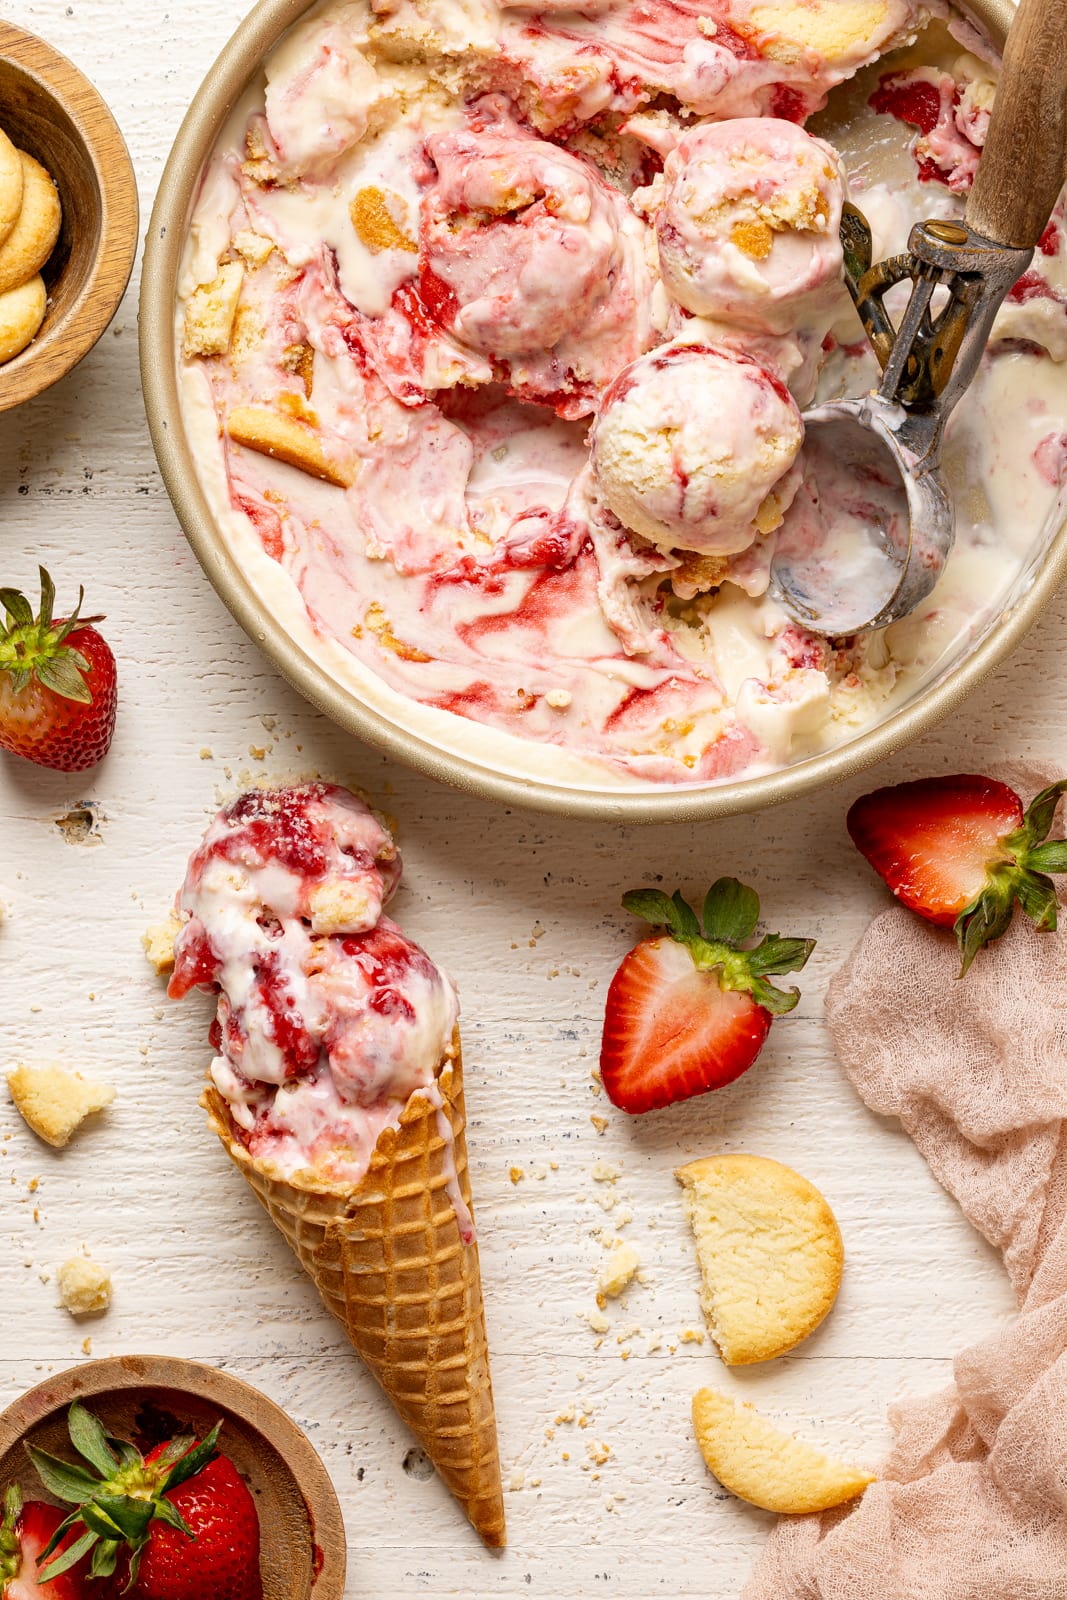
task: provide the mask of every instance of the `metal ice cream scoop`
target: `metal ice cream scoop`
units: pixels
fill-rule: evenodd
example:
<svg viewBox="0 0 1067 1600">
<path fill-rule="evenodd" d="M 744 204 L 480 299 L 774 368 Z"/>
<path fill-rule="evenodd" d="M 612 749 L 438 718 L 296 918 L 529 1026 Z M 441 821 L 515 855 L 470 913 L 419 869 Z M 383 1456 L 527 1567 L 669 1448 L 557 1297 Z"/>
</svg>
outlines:
<svg viewBox="0 0 1067 1600">
<path fill-rule="evenodd" d="M 1067 175 L 1067 0 L 1021 0 L 1008 39 L 990 126 L 963 222 L 931 220 L 912 228 L 907 252 L 873 266 L 870 228 L 858 209 L 846 204 L 841 225 L 846 281 L 882 370 L 881 385 L 864 396 L 817 406 L 804 414 L 806 481 L 785 521 L 771 568 L 770 593 L 809 631 L 838 637 L 886 626 L 912 611 L 935 586 L 954 540 L 954 511 L 939 467 L 945 421 L 973 378 L 1002 301 L 1029 264 Z M 885 308 L 884 295 L 893 285 L 910 278 L 914 288 L 898 328 Z M 931 304 L 939 286 L 948 292 L 943 304 Z"/>
</svg>

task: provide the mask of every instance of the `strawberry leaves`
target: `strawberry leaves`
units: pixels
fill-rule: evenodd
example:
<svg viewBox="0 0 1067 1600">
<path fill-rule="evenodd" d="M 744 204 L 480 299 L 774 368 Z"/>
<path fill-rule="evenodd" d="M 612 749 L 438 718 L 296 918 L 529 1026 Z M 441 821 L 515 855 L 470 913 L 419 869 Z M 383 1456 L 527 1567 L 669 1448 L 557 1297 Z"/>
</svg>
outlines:
<svg viewBox="0 0 1067 1600">
<path fill-rule="evenodd" d="M 752 949 L 743 947 L 755 932 L 761 903 L 755 891 L 732 877 L 722 877 L 710 887 L 703 905 L 703 924 L 678 890 L 670 897 L 658 890 L 635 890 L 624 894 L 622 904 L 630 913 L 667 930 L 670 936 L 687 947 L 698 971 L 717 971 L 721 989 L 746 992 L 775 1016 L 794 1009 L 800 997 L 798 988 L 781 989 L 767 980 L 772 976 L 803 969 L 816 941 L 768 934 Z"/>
<path fill-rule="evenodd" d="M 39 614 L 35 619 L 29 600 L 19 591 L 8 587 L 0 588 L 0 604 L 6 616 L 6 625 L 0 624 L 0 669 L 9 673 L 12 691 L 19 695 L 34 679 L 62 698 L 88 704 L 92 697 L 84 676 L 90 669 L 90 662 L 82 652 L 66 642 L 73 631 L 101 621 L 101 617 L 79 618 L 85 590 L 79 588 L 79 598 L 72 614 L 60 623 L 53 623 L 55 587 L 44 566 L 39 568 L 41 591 Z"/>
<path fill-rule="evenodd" d="M 854 843 L 903 904 L 930 923 L 955 930 L 961 961 L 958 977 L 964 977 L 981 948 L 1004 935 L 1018 903 L 1039 931 L 1054 931 L 1058 920 L 1057 890 L 1049 874 L 1067 872 L 1067 839 L 1048 839 L 1059 801 L 1067 791 L 1067 779 L 1050 784 L 1038 794 L 1025 812 L 1019 794 L 1002 782 L 977 774 L 961 774 L 917 780 L 877 790 L 858 799 L 848 813 L 847 826 Z"/>
<path fill-rule="evenodd" d="M 1005 858 L 989 865 L 986 883 L 978 897 L 961 912 L 954 926 L 962 960 L 959 976 L 964 976 L 981 947 L 1000 937 L 1009 925 L 1017 902 L 1039 931 L 1056 931 L 1058 918 L 1057 893 L 1049 873 L 1067 871 L 1067 840 L 1047 840 L 1059 801 L 1067 789 L 1067 780 L 1059 780 L 1039 793 L 1026 811 L 1021 826 L 998 841 Z"/>
<path fill-rule="evenodd" d="M 42 1555 L 41 1579 L 48 1581 L 66 1572 L 92 1549 L 91 1576 L 106 1577 L 114 1572 L 120 1550 L 126 1545 L 130 1552 L 128 1588 L 134 1585 L 153 1522 L 163 1522 L 191 1540 L 196 1536 L 166 1494 L 200 1473 L 215 1455 L 221 1422 L 199 1443 L 192 1435 L 179 1435 L 146 1461 L 132 1444 L 109 1435 L 101 1422 L 76 1400 L 67 1415 L 71 1443 L 88 1466 L 69 1462 L 28 1444 L 26 1449 L 45 1488 L 58 1500 L 76 1507 L 54 1532 Z M 70 1529 L 83 1527 L 80 1537 L 49 1561 Z"/>
<path fill-rule="evenodd" d="M 20 1548 L 17 1527 L 24 1500 L 18 1483 L 13 1483 L 6 1489 L 3 1505 L 3 1516 L 0 1522 L 0 1594 L 4 1593 L 9 1580 L 16 1576 L 19 1568 Z"/>
</svg>

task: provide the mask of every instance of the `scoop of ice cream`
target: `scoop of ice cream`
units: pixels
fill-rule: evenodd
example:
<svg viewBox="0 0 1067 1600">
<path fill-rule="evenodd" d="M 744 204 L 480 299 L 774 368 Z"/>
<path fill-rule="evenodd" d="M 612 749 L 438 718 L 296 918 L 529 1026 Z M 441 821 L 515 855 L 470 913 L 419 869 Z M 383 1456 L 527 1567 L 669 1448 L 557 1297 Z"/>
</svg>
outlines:
<svg viewBox="0 0 1067 1600">
<path fill-rule="evenodd" d="M 370 809 L 351 792 L 324 782 L 270 790 L 250 790 L 219 812 L 190 861 L 179 909 L 189 915 L 175 944 L 175 967 L 168 991 L 173 999 L 183 997 L 193 986 L 226 982 L 225 969 L 230 960 L 244 961 L 251 932 L 258 928 L 254 943 L 268 949 L 274 929 L 270 924 L 299 919 L 315 934 L 358 933 L 374 926 L 401 877 L 402 865 L 392 836 Z"/>
<path fill-rule="evenodd" d="M 432 1091 L 437 1071 L 450 1050 L 459 1006 L 447 976 L 380 911 L 401 875 L 399 858 L 388 830 L 357 797 L 331 784 L 309 784 L 276 791 L 249 791 L 218 814 L 191 860 L 179 902 L 188 919 L 177 942 L 171 996 L 180 997 L 195 985 L 218 990 L 212 1078 L 229 1105 L 235 1126 L 253 1157 L 286 1175 L 312 1166 L 329 1180 L 355 1181 L 365 1171 L 380 1131 L 395 1122 L 414 1090 Z"/>
<path fill-rule="evenodd" d="M 442 287 L 435 309 L 455 339 L 510 369 L 513 387 L 525 397 L 552 399 L 556 391 L 576 392 L 584 385 L 601 386 L 647 345 L 651 283 L 645 258 L 642 223 L 590 162 L 531 135 L 506 117 L 493 99 L 477 108 L 469 128 L 429 138 L 426 148 L 437 174 L 422 203 L 421 241 L 425 266 Z M 594 406 L 589 403 L 563 414 L 587 414 Z"/>
<path fill-rule="evenodd" d="M 727 555 L 746 549 L 758 536 L 777 527 L 800 482 L 794 466 L 804 433 L 798 408 L 782 382 L 751 359 L 701 344 L 674 341 L 640 358 L 622 372 L 608 390 L 594 426 L 591 444 L 592 464 L 601 495 L 620 522 L 661 549 Z"/>
<path fill-rule="evenodd" d="M 663 282 L 669 294 L 688 311 L 762 332 L 780 334 L 795 330 L 804 320 L 834 307 L 842 288 L 842 250 L 838 231 L 845 188 L 837 157 L 831 147 L 794 124 L 773 118 L 748 118 L 698 127 L 683 136 L 665 162 L 664 201 L 655 225 Z"/>
</svg>

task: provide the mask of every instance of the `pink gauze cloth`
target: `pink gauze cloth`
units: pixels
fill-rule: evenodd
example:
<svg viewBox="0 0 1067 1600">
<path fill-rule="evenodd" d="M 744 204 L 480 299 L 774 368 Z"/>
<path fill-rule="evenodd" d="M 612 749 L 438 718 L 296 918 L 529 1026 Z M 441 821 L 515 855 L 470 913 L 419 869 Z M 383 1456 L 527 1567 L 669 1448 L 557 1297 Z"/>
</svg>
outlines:
<svg viewBox="0 0 1067 1600">
<path fill-rule="evenodd" d="M 899 1118 L 936 1176 L 973 1223 L 1000 1252 L 1020 1305 L 1014 1322 L 954 1358 L 954 1383 L 940 1395 L 903 1401 L 889 1409 L 896 1439 L 879 1479 L 852 1508 L 779 1521 L 744 1592 L 744 1600 L 1067 1600 L 1067 930 L 1067 914 L 1058 933 L 1037 933 L 1019 910 L 1003 939 L 979 954 L 968 976 L 959 982 L 956 940 L 896 906 L 874 920 L 829 988 L 826 1011 L 834 1047 L 852 1083 L 873 1111 Z M 1035 767 L 1016 765 L 997 772 L 1028 803 L 1051 778 Z"/>
</svg>

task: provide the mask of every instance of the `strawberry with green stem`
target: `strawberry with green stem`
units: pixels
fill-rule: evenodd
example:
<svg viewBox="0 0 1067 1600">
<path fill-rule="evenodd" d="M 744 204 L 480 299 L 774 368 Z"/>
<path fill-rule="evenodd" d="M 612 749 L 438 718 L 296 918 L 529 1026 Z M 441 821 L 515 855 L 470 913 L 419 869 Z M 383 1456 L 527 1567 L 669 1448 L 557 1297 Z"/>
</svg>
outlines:
<svg viewBox="0 0 1067 1600">
<path fill-rule="evenodd" d="M 1006 784 L 978 774 L 959 774 L 918 780 L 880 789 L 858 799 L 847 814 L 847 827 L 853 842 L 901 902 L 926 921 L 955 931 L 961 958 L 960 978 L 966 973 L 979 950 L 1005 933 L 1018 902 L 1040 932 L 1057 929 L 1057 894 L 1049 873 L 1067 872 L 1067 839 L 1048 840 L 1058 803 L 1067 790 L 1067 779 L 1045 787 L 1025 811 L 1020 796 Z"/>
<path fill-rule="evenodd" d="M 262 1600 L 258 1519 L 254 1501 L 233 1464 L 216 1450 L 221 1422 L 200 1442 L 190 1435 L 177 1436 L 144 1456 L 131 1444 L 109 1435 L 99 1420 L 77 1401 L 68 1414 L 71 1442 L 88 1466 L 66 1462 L 35 1447 L 26 1447 L 46 1490 L 75 1509 L 58 1527 L 47 1548 L 43 1577 L 55 1578 L 89 1555 L 90 1595 L 93 1579 L 115 1579 L 123 1594 L 147 1600 Z M 59 1542 L 69 1530 L 80 1530 L 72 1544 L 60 1551 Z"/>
<path fill-rule="evenodd" d="M 632 1114 L 660 1107 L 727 1085 L 746 1071 L 759 1055 L 774 1017 L 794 1009 L 800 996 L 797 988 L 780 989 L 768 980 L 774 975 L 802 969 L 809 957 L 815 940 L 765 935 L 758 944 L 748 947 L 759 917 L 759 899 L 755 891 L 732 878 L 721 878 L 710 888 L 703 906 L 703 925 L 681 894 L 649 889 L 631 891 L 622 898 L 626 910 L 666 931 L 662 936 L 643 939 L 624 958 L 611 983 L 607 997 L 600 1063 L 603 1085 L 612 1103 Z"/>
<path fill-rule="evenodd" d="M 69 772 L 86 770 L 101 760 L 111 744 L 117 707 L 116 658 L 95 626 L 103 617 L 81 618 L 82 590 L 73 613 L 65 619 L 53 619 L 55 588 L 46 570 L 40 567 L 41 607 L 36 618 L 29 600 L 18 589 L 0 588 L 0 604 L 7 620 L 0 624 L 0 747 L 39 764 Z"/>
</svg>

